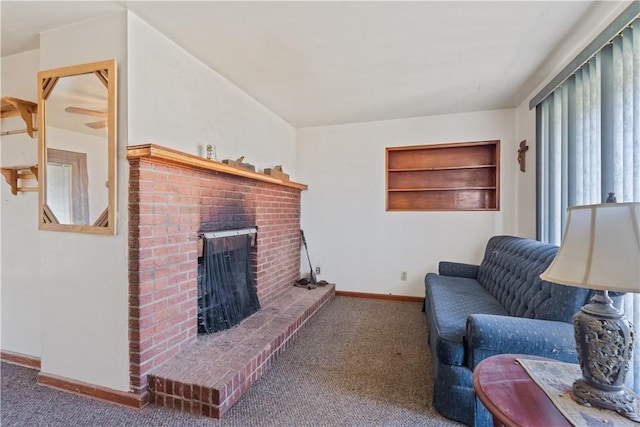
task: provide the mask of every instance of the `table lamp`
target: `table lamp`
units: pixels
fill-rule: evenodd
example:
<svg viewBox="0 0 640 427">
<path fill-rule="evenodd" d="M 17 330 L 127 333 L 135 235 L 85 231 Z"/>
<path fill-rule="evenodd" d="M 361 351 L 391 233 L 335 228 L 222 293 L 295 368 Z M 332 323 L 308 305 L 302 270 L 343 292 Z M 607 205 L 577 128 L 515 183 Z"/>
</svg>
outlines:
<svg viewBox="0 0 640 427">
<path fill-rule="evenodd" d="M 548 268 L 540 277 L 544 280 L 561 284 L 595 290 L 595 295 L 573 316 L 573 320 L 578 357 L 583 377 L 573 383 L 573 393 L 577 402 L 615 411 L 634 421 L 640 421 L 640 397 L 624 385 L 632 353 L 634 334 L 632 325 L 612 303 L 607 291 L 629 292 L 640 293 L 640 203 L 607 203 L 598 205 L 569 207 L 565 232 L 561 246 L 556 256 Z"/>
</svg>

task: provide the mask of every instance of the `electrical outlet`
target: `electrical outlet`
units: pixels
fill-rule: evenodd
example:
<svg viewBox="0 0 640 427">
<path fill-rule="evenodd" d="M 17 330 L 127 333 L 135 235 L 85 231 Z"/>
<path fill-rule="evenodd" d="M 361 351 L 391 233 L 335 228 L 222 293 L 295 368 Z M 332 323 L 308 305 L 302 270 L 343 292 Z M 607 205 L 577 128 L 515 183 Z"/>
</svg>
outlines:
<svg viewBox="0 0 640 427">
<path fill-rule="evenodd" d="M 319 275 L 320 273 L 321 275 L 321 269 L 318 265 L 315 269 L 315 273 Z"/>
<path fill-rule="evenodd" d="M 401 279 L 402 281 L 406 281 L 407 279 L 407 272 L 403 271 L 402 273 L 401 271 Z"/>
</svg>

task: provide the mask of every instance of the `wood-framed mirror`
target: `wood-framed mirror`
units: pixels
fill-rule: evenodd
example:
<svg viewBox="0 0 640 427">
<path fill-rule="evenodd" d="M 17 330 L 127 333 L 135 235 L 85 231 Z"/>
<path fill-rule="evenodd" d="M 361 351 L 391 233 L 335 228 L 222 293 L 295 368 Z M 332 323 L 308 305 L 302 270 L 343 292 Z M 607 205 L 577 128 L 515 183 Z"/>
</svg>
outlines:
<svg viewBox="0 0 640 427">
<path fill-rule="evenodd" d="M 39 229 L 113 235 L 115 231 L 116 206 L 117 98 L 116 60 L 103 61 L 42 71 L 38 73 L 38 126 L 39 160 L 38 164 L 39 196 Z"/>
</svg>

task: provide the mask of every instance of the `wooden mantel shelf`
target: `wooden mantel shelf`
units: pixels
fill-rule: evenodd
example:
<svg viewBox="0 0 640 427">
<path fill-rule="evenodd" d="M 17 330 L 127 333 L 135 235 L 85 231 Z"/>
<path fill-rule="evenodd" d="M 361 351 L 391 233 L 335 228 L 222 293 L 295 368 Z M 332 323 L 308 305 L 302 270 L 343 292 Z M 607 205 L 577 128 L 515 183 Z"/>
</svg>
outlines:
<svg viewBox="0 0 640 427">
<path fill-rule="evenodd" d="M 180 166 L 224 173 L 256 180 L 280 185 L 300 190 L 305 190 L 309 187 L 307 185 L 291 181 L 279 179 L 265 174 L 244 169 L 176 150 L 152 144 L 143 144 L 145 145 L 127 146 L 127 160 L 144 159 L 160 163 Z"/>
</svg>

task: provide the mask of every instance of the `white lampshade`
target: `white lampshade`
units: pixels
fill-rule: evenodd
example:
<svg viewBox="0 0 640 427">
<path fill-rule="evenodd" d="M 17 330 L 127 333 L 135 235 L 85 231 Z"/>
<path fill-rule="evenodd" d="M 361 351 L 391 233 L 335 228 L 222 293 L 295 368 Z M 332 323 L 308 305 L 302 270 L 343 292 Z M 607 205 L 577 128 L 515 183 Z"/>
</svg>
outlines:
<svg viewBox="0 0 640 427">
<path fill-rule="evenodd" d="M 640 203 L 609 203 L 596 205 L 569 207 L 565 232 L 560 249 L 549 268 L 539 276 L 544 280 L 561 284 L 592 289 L 627 292 L 640 292 Z"/>
</svg>

